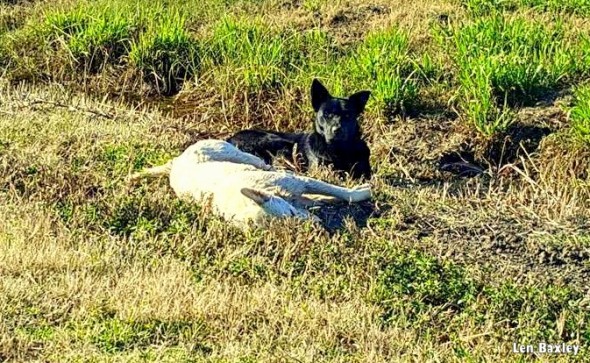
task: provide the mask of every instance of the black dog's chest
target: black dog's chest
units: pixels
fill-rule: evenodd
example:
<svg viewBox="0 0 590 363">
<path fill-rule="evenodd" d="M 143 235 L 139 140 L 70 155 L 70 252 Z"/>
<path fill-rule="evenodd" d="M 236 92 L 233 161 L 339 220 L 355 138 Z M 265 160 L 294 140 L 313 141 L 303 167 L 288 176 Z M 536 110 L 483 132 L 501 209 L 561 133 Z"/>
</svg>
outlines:
<svg viewBox="0 0 590 363">
<path fill-rule="evenodd" d="M 316 166 L 321 165 L 323 166 L 332 165 L 335 170 L 345 171 L 349 172 L 368 163 L 369 150 L 364 141 L 360 139 L 347 141 L 346 145 L 328 145 L 318 136 L 314 134 L 310 134 L 302 141 L 305 152 L 303 154 L 309 166 Z"/>
</svg>

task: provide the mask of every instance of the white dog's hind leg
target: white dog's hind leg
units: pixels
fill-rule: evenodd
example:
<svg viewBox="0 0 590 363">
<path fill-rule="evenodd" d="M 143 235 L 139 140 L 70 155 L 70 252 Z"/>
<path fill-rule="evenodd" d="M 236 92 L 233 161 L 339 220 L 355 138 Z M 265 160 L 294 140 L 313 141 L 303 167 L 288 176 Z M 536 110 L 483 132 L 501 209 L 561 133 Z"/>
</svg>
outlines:
<svg viewBox="0 0 590 363">
<path fill-rule="evenodd" d="M 305 183 L 304 186 L 304 193 L 327 195 L 351 202 L 357 202 L 367 200 L 371 198 L 371 190 L 369 184 L 365 184 L 352 188 L 341 187 L 328 183 L 311 178 L 303 177 L 298 177 L 298 179 Z"/>
</svg>

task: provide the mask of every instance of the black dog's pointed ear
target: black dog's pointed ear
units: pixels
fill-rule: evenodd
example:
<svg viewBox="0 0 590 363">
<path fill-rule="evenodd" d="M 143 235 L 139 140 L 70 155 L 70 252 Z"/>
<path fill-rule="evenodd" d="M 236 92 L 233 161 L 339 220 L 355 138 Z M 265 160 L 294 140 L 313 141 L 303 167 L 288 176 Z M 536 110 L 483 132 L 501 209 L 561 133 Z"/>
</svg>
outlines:
<svg viewBox="0 0 590 363">
<path fill-rule="evenodd" d="M 352 105 L 358 112 L 359 114 L 363 112 L 366 104 L 372 92 L 368 91 L 361 91 L 354 94 L 349 97 L 349 101 Z"/>
<path fill-rule="evenodd" d="M 312 83 L 311 90 L 311 99 L 313 108 L 315 112 L 318 112 L 322 104 L 328 100 L 332 97 L 329 92 L 321 83 L 318 79 L 314 79 Z"/>
</svg>

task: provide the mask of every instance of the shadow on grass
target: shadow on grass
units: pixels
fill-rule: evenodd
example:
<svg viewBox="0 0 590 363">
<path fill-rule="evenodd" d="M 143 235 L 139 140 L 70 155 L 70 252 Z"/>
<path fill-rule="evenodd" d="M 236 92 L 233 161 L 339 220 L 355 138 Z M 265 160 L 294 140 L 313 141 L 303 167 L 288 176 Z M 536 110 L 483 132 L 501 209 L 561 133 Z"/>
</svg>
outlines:
<svg viewBox="0 0 590 363">
<path fill-rule="evenodd" d="M 311 209 L 317 217 L 320 218 L 322 224 L 327 231 L 332 234 L 346 227 L 346 221 L 349 220 L 353 221 L 359 228 L 363 228 L 367 226 L 367 222 L 370 218 L 374 218 L 381 215 L 387 210 L 391 209 L 391 206 L 377 207 L 375 203 L 370 201 L 364 201 L 366 202 L 354 203 L 338 202 L 340 203 L 327 204 L 317 208 L 316 210 Z"/>
<path fill-rule="evenodd" d="M 490 168 L 496 168 L 508 164 L 519 163 L 520 157 L 526 157 L 537 150 L 543 138 L 554 132 L 549 127 L 545 127 L 515 123 L 509 127 L 506 131 L 500 133 L 490 140 L 481 153 L 476 153 L 473 147 L 466 145 L 462 145 L 461 149 L 444 154 L 439 160 L 438 165 L 440 171 L 449 172 L 459 177 L 473 177 L 481 174 Z M 480 158 L 475 155 L 481 154 Z"/>
</svg>

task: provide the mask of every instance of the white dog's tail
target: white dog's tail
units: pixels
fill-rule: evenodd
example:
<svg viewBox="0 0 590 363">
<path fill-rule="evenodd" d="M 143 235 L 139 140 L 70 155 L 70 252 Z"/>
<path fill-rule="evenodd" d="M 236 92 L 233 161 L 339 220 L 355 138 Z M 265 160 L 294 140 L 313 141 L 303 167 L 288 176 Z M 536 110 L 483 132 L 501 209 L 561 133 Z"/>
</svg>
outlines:
<svg viewBox="0 0 590 363">
<path fill-rule="evenodd" d="M 143 178 L 150 177 L 158 177 L 162 176 L 169 175 L 171 170 L 173 160 L 172 160 L 162 165 L 144 169 L 129 176 L 127 180 L 130 181 L 135 181 Z"/>
</svg>

